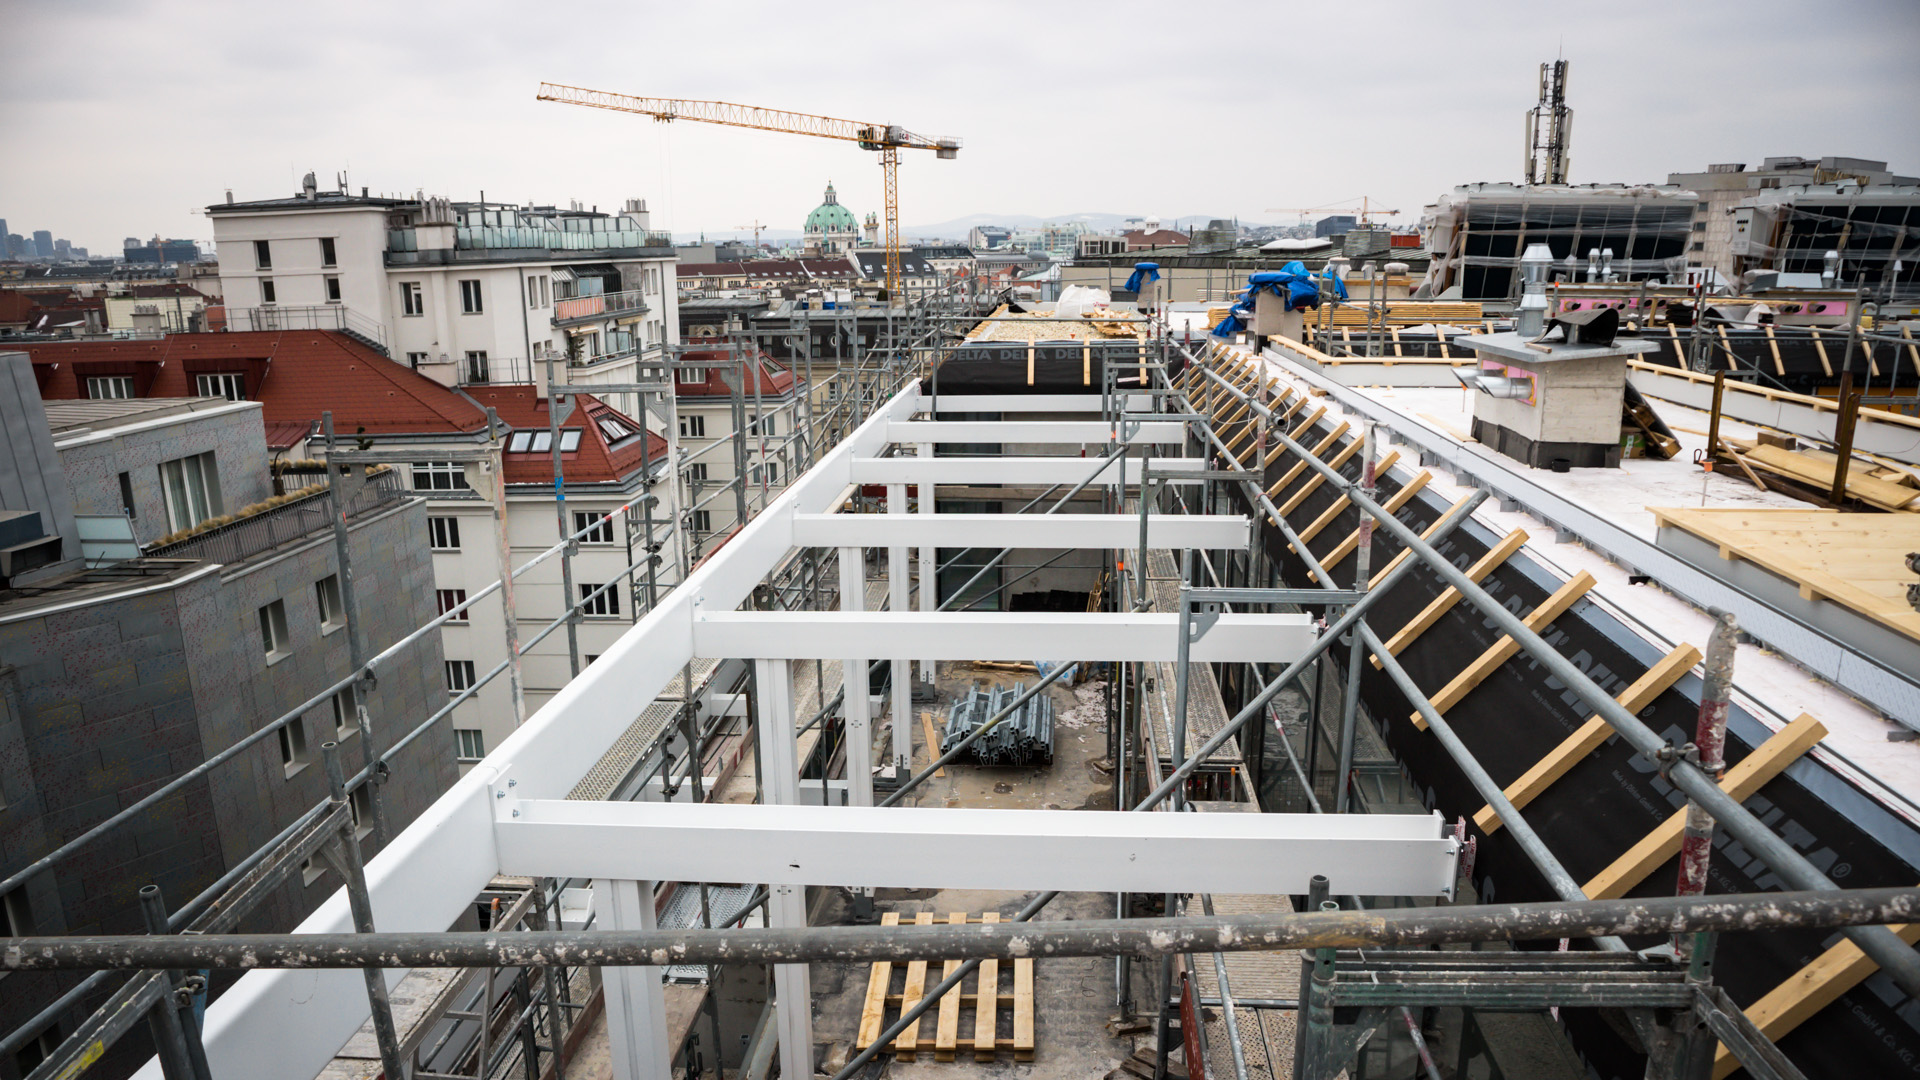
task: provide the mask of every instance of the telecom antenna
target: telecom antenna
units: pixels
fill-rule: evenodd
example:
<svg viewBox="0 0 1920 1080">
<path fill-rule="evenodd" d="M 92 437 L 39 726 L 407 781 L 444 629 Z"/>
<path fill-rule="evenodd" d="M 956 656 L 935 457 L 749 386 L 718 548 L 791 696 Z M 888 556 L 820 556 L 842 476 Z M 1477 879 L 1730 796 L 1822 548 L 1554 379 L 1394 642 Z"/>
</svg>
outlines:
<svg viewBox="0 0 1920 1080">
<path fill-rule="evenodd" d="M 1566 87 L 1569 62 L 1562 59 L 1540 64 L 1539 103 L 1526 114 L 1526 184 L 1566 184 L 1568 175 L 1568 151 L 1571 135 L 1571 110 L 1566 103 Z"/>
</svg>

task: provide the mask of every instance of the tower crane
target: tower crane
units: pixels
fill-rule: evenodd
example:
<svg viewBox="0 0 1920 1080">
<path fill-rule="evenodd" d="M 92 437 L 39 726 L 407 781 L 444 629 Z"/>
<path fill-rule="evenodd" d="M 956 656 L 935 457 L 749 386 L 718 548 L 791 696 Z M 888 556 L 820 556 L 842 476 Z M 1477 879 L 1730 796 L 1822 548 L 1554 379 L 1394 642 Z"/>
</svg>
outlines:
<svg viewBox="0 0 1920 1080">
<path fill-rule="evenodd" d="M 646 115 L 663 122 L 684 120 L 849 141 L 866 150 L 880 153 L 884 177 L 886 242 L 885 266 L 888 301 L 899 295 L 900 270 L 897 183 L 898 154 L 901 149 L 933 150 L 940 159 L 954 159 L 963 142 L 956 138 L 918 135 L 899 125 L 866 122 L 714 101 L 639 97 L 542 82 L 536 99 Z"/>
<path fill-rule="evenodd" d="M 1397 210 L 1376 210 L 1371 208 L 1372 199 L 1368 196 L 1362 196 L 1354 199 L 1347 199 L 1331 204 L 1309 208 L 1266 208 L 1266 213 L 1293 213 L 1301 215 L 1341 209 L 1351 209 L 1350 203 L 1357 201 L 1363 203 L 1358 217 L 1361 224 L 1370 224 L 1370 218 L 1374 216 L 1391 217 L 1401 213 Z"/>
<path fill-rule="evenodd" d="M 764 227 L 756 218 L 751 225 L 742 225 L 734 227 L 738 231 L 746 231 L 750 229 L 753 235 L 753 242 L 757 253 L 759 246 L 759 239 L 761 231 Z"/>
</svg>

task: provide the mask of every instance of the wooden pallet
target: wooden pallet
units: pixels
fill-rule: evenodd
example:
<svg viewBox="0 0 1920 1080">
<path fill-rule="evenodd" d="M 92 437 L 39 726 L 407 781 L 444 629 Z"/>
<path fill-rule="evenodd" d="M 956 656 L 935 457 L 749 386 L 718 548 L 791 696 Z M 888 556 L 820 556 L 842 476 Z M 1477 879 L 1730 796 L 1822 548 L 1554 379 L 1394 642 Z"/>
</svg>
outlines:
<svg viewBox="0 0 1920 1080">
<path fill-rule="evenodd" d="M 922 1015 L 900 1033 L 891 1046 L 897 1059 L 914 1062 L 918 1053 L 931 1051 L 938 1062 L 954 1061 L 958 1051 L 970 1051 L 977 1062 L 993 1062 L 1000 1050 L 1011 1051 L 1014 1062 L 1034 1060 L 1034 980 L 1032 959 L 1014 960 L 1008 986 L 1002 986 L 1003 965 L 998 960 L 982 960 L 971 990 L 965 982 L 941 998 L 934 1011 L 934 1038 L 921 1037 Z M 873 962 L 855 1047 L 857 1051 L 869 1047 L 902 1011 L 920 1002 L 926 990 L 929 960 L 911 960 L 905 965 L 901 989 L 894 992 L 895 961 Z M 943 921 L 952 925 L 1000 922 L 998 912 L 975 916 L 958 912 L 948 914 Z M 1002 1009 L 1011 1011 L 1011 1037 L 998 1036 Z M 963 963 L 957 960 L 942 961 L 942 979 L 952 975 Z M 913 925 L 934 925 L 935 915 L 923 911 L 913 918 Z M 882 926 L 900 926 L 900 913 L 883 913 Z M 963 1028 L 962 1013 L 973 1013 Z M 972 1033 L 962 1038 L 963 1029 Z"/>
</svg>

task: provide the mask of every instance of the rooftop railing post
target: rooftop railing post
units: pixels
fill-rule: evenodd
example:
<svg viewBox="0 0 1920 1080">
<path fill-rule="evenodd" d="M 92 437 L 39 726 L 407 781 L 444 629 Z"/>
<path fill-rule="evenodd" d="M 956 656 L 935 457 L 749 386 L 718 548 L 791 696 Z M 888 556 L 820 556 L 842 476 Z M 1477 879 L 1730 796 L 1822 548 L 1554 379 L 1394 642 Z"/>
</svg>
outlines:
<svg viewBox="0 0 1920 1080">
<path fill-rule="evenodd" d="M 1305 1080 L 1333 1080 L 1341 1071 L 1343 1063 L 1337 1060 L 1332 992 L 1336 974 L 1335 968 L 1336 950 L 1330 947 L 1322 947 L 1313 952 L 1311 964 L 1302 964 L 1303 986 L 1297 1029 L 1299 1033 L 1294 1075 Z M 1336 912 L 1340 909 L 1337 901 L 1323 897 L 1314 910 Z M 1313 886 L 1319 886 L 1326 882 L 1325 877 L 1315 876 Z"/>
<path fill-rule="evenodd" d="M 1703 665 L 1704 675 L 1693 747 L 1698 767 L 1717 783 L 1725 771 L 1724 751 L 1729 702 L 1738 632 L 1737 620 L 1731 613 L 1716 610 Z M 1715 821 L 1712 814 L 1695 799 L 1687 802 L 1675 896 L 1695 896 L 1705 894 Z M 1684 957 L 1692 946 L 1688 935 L 1674 935 L 1673 948 Z"/>
<path fill-rule="evenodd" d="M 526 720 L 522 662 L 514 592 L 511 542 L 507 524 L 504 461 L 503 427 L 493 407 L 486 410 L 488 442 L 488 456 L 482 467 L 491 471 L 492 514 L 500 568 L 500 587 L 503 612 L 503 630 L 507 656 L 509 686 L 513 718 L 516 726 Z"/>
<path fill-rule="evenodd" d="M 1363 618 L 1353 629 L 1341 722 L 1338 767 L 1335 779 L 1335 813 L 1345 813 L 1350 810 L 1351 778 L 1362 672 L 1362 659 L 1366 653 L 1363 629 L 1366 624 Z M 1358 538 L 1355 554 L 1355 592 L 1366 593 L 1371 575 L 1371 549 L 1374 520 L 1371 514 L 1363 510 L 1359 515 Z M 1360 491 L 1370 500 L 1375 493 L 1376 485 L 1373 424 L 1362 424 L 1362 468 Z"/>
<path fill-rule="evenodd" d="M 365 673 L 367 668 L 367 649 L 365 628 L 357 601 L 357 590 L 352 570 L 349 530 L 347 526 L 348 506 L 341 479 L 354 465 L 340 466 L 335 461 L 336 442 L 332 411 L 323 411 L 322 422 L 326 443 L 329 504 L 343 616 L 346 622 L 350 661 L 356 671 Z M 373 679 L 366 677 L 354 684 L 353 706 L 360 730 L 363 768 L 368 771 L 367 798 L 372 835 L 376 845 L 387 840 L 380 785 L 386 770 L 376 767 L 378 759 L 369 709 L 363 698 L 371 690 Z M 336 699 L 335 709 L 341 707 Z"/>
<path fill-rule="evenodd" d="M 182 971 L 171 969 L 164 972 L 165 990 L 148 1012 L 148 1023 L 166 1080 L 211 1080 L 198 1026 L 194 1022 L 190 993 L 183 993 L 186 980 Z M 159 886 L 150 883 L 139 890 L 139 902 L 148 934 L 166 934 L 170 932 L 168 916 Z"/>
<path fill-rule="evenodd" d="M 335 843 L 323 849 L 345 881 L 355 933 L 372 933 L 376 930 L 357 837 L 353 813 L 342 816 Z M 363 968 L 373 1028 L 386 1076 L 393 1079 L 407 1076 L 401 1057 L 383 969 L 375 964 Z M 332 801 L 336 810 L 350 802 L 336 742 L 330 740 L 322 744 L 323 761 Z"/>
<path fill-rule="evenodd" d="M 545 354 L 547 417 L 553 473 L 557 535 L 561 544 L 562 597 L 567 642 L 570 677 L 578 677 L 581 668 L 578 633 L 581 605 L 574 586 L 572 559 L 578 543 L 571 535 L 575 530 L 569 527 L 563 469 L 561 428 L 562 407 L 554 376 L 554 359 L 552 349 L 546 349 Z M 571 414 L 573 402 L 569 396 L 566 411 Z M 644 431 L 641 439 L 643 450 L 647 441 Z"/>
</svg>

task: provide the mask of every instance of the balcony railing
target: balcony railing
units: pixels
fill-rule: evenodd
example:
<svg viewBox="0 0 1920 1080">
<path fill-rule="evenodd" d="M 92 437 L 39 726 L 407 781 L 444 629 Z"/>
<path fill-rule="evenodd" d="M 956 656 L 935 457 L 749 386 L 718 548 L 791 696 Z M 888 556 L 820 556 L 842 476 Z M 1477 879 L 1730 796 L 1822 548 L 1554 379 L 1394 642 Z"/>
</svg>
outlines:
<svg viewBox="0 0 1920 1080">
<path fill-rule="evenodd" d="M 332 526 L 329 492 L 323 490 L 172 543 L 150 547 L 143 554 L 152 557 L 203 559 L 232 565 Z M 407 497 L 397 470 L 389 469 L 367 478 L 362 486 L 346 501 L 346 516 L 350 519 Z"/>
<path fill-rule="evenodd" d="M 407 265 L 459 261 L 485 261 L 490 253 L 523 252 L 527 251 L 603 253 L 650 250 L 670 251 L 673 245 L 671 232 L 643 230 L 566 231 L 524 227 L 479 227 L 459 226 L 455 228 L 454 247 L 450 250 L 421 250 L 416 229 L 390 229 L 386 260 L 389 265 Z"/>
<path fill-rule="evenodd" d="M 349 334 L 383 354 L 388 354 L 383 325 L 360 315 L 343 305 L 331 304 L 322 306 L 288 306 L 230 307 L 225 310 L 225 328 L 230 331 L 332 330 Z"/>
<path fill-rule="evenodd" d="M 634 290 L 614 293 L 584 296 L 554 301 L 552 325 L 559 327 L 590 320 L 606 318 L 637 317 L 645 314 L 650 310 L 641 291 Z"/>
</svg>

